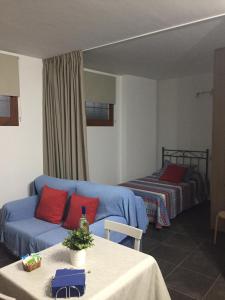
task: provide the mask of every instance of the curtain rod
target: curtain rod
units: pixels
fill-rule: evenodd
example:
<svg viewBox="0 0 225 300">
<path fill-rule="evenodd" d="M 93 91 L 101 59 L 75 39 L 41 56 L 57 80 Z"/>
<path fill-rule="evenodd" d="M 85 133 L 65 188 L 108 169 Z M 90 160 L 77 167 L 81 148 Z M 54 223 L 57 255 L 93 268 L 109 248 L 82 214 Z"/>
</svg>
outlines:
<svg viewBox="0 0 225 300">
<path fill-rule="evenodd" d="M 191 25 L 192 25 L 205 22 L 211 20 L 223 17 L 225 16 L 225 12 L 221 14 L 215 15 L 213 16 L 200 19 L 193 21 L 188 22 L 173 26 L 168 27 L 161 29 L 153 31 L 138 35 L 127 38 L 126 38 L 112 42 L 107 43 L 100 45 L 84 49 L 83 52 L 85 52 L 108 46 L 114 45 L 125 42 L 130 41 L 144 37 L 158 34 L 159 33 L 166 32 L 175 29 L 177 29 Z"/>
</svg>

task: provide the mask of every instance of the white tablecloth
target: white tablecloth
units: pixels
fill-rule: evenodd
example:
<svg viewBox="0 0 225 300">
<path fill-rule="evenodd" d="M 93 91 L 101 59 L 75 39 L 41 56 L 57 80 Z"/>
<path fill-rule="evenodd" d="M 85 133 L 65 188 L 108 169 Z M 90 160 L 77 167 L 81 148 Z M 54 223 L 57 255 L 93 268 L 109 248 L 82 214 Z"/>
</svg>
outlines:
<svg viewBox="0 0 225 300">
<path fill-rule="evenodd" d="M 94 247 L 88 249 L 87 254 L 86 270 L 87 274 L 86 279 L 86 289 L 85 294 L 80 298 L 83 300 L 89 299 L 94 300 L 164 300 L 171 299 L 157 263 L 153 257 L 126 247 L 95 236 Z M 60 244 L 58 244 L 41 252 L 42 258 L 42 267 L 29 273 L 23 270 L 21 261 L 12 264 L 0 269 L 0 292 L 15 297 L 19 300 L 42 299 L 50 299 L 50 292 L 49 290 L 51 278 L 54 276 L 56 269 L 65 268 L 71 268 L 68 250 Z"/>
</svg>

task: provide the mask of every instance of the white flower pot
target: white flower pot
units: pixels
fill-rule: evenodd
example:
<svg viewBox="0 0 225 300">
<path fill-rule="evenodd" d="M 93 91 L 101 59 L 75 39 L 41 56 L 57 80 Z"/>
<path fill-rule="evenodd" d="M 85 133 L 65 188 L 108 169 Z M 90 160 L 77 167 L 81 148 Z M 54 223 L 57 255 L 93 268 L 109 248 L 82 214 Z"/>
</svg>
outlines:
<svg viewBox="0 0 225 300">
<path fill-rule="evenodd" d="M 70 250 L 70 257 L 71 263 L 74 267 L 79 268 L 85 267 L 84 266 L 86 262 L 86 249 L 78 250 L 79 251 L 73 250 L 70 249 L 69 252 Z"/>
</svg>

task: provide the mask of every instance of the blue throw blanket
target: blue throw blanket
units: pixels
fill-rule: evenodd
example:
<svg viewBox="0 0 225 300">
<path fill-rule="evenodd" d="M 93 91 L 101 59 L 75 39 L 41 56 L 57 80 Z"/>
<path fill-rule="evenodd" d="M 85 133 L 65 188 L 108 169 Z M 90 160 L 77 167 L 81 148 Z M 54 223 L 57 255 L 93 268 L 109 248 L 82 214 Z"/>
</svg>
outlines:
<svg viewBox="0 0 225 300">
<path fill-rule="evenodd" d="M 45 185 L 54 188 L 63 189 L 69 192 L 69 197 L 74 192 L 80 195 L 99 198 L 100 202 L 96 216 L 95 223 L 91 225 L 94 233 L 100 236 L 104 236 L 104 219 L 108 217 L 112 218 L 118 218 L 122 223 L 125 222 L 129 225 L 142 229 L 145 233 L 148 225 L 148 220 L 143 199 L 139 196 L 135 196 L 132 191 L 124 187 L 106 185 L 94 183 L 86 181 L 75 181 L 58 179 L 43 175 L 38 177 L 34 182 L 37 195 L 6 203 L 2 208 L 0 216 L 0 238 L 12 252 L 17 255 L 23 253 L 29 253 L 34 244 L 35 251 L 39 251 L 38 245 L 44 245 L 41 249 L 48 247 L 63 240 L 67 234 L 67 230 L 60 226 L 62 224 L 54 224 L 41 220 L 35 218 L 35 210 L 39 200 L 42 189 Z"/>
<path fill-rule="evenodd" d="M 41 191 L 44 186 L 48 185 L 49 187 L 66 190 L 69 194 L 69 197 L 74 192 L 80 195 L 91 197 L 96 197 L 100 199 L 100 203 L 96 217 L 96 221 L 104 218 L 110 216 L 118 216 L 125 217 L 127 224 L 141 229 L 145 232 L 147 228 L 148 224 L 148 220 L 144 203 L 143 199 L 141 197 L 137 196 L 129 189 L 124 187 L 101 184 L 96 183 L 88 181 L 77 181 L 54 178 L 49 176 L 42 175 L 36 178 L 34 182 L 35 189 L 36 193 L 40 196 Z"/>
<path fill-rule="evenodd" d="M 117 186 L 106 185 L 100 184 L 84 181 L 76 181 L 76 193 L 80 195 L 92 197 L 97 197 L 100 199 L 100 203 L 96 217 L 96 220 L 104 219 L 105 217 L 112 216 L 121 216 L 126 218 L 127 224 L 141 229 L 145 232 L 147 228 L 148 224 L 148 220 L 145 207 L 144 202 L 142 198 L 134 195 L 132 191 L 126 188 Z"/>
</svg>

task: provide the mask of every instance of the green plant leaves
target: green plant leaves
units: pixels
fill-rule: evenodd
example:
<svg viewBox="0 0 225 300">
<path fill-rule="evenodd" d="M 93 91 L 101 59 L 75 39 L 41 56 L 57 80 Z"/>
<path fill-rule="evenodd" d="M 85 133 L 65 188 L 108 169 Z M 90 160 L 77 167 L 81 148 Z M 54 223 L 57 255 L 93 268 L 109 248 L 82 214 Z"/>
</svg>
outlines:
<svg viewBox="0 0 225 300">
<path fill-rule="evenodd" d="M 80 229 L 69 231 L 68 237 L 63 241 L 63 245 L 72 250 L 80 250 L 88 248 L 93 246 L 94 244 L 93 242 L 94 240 L 91 234 L 88 232 L 83 228 L 78 228 Z"/>
</svg>

